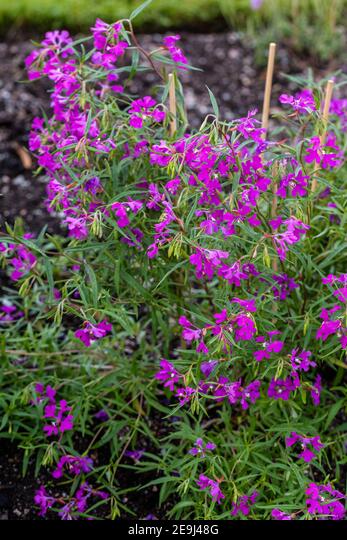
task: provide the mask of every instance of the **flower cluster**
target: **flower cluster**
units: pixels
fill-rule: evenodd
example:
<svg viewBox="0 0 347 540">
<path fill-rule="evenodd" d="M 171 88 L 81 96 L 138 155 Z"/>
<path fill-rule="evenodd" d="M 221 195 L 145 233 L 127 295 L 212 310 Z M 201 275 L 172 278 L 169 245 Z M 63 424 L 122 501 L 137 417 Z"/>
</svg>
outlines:
<svg viewBox="0 0 347 540">
<path fill-rule="evenodd" d="M 36 402 L 46 401 L 46 405 L 44 407 L 43 418 L 49 422 L 43 427 L 44 433 L 49 437 L 55 435 L 59 435 L 60 439 L 64 433 L 73 429 L 73 422 L 74 418 L 72 414 L 72 408 L 67 404 L 66 400 L 61 400 L 57 403 L 56 394 L 56 390 L 49 386 L 45 387 L 40 383 L 35 384 L 35 391 L 37 395 Z"/>
<path fill-rule="evenodd" d="M 345 496 L 340 491 L 333 489 L 331 485 L 319 485 L 318 484 L 311 482 L 305 492 L 307 497 L 306 500 L 307 510 L 310 515 L 317 515 L 322 519 L 342 520 L 345 515 L 345 508 L 343 502 L 345 500 Z"/>
<path fill-rule="evenodd" d="M 237 502 L 232 503 L 232 507 L 231 516 L 235 516 L 239 513 L 244 514 L 242 515 L 247 516 L 250 512 L 251 506 L 253 506 L 254 505 L 259 494 L 256 490 L 251 495 L 247 496 L 248 495 L 244 495 L 238 498 Z"/>
<path fill-rule="evenodd" d="M 279 509 L 276 508 L 272 510 L 271 514 L 274 519 L 279 521 L 288 520 L 292 520 L 292 517 L 288 514 Z"/>
<path fill-rule="evenodd" d="M 177 63 L 180 69 L 184 69 L 184 64 L 188 64 L 188 60 L 181 50 L 176 44 L 182 37 L 179 35 L 171 35 L 165 37 L 163 41 L 164 47 L 168 50 L 171 57 L 174 62 Z"/>
<path fill-rule="evenodd" d="M 85 321 L 82 329 L 77 330 L 75 333 L 75 337 L 79 339 L 86 347 L 90 347 L 93 342 L 106 336 L 110 332 L 112 331 L 112 325 L 106 320 L 101 321 L 101 322 L 94 324 L 88 321 Z"/>
<path fill-rule="evenodd" d="M 319 436 L 309 437 L 302 436 L 295 432 L 292 432 L 289 437 L 286 438 L 286 446 L 291 447 L 297 444 L 301 445 L 301 451 L 298 457 L 302 459 L 308 463 L 312 461 L 317 455 L 313 451 L 319 452 L 324 446 L 321 442 Z"/>
<path fill-rule="evenodd" d="M 194 447 L 189 450 L 189 454 L 193 455 L 194 456 L 205 457 L 207 451 L 213 451 L 216 447 L 215 443 L 210 442 L 206 442 L 208 443 L 204 444 L 202 439 L 198 438 L 194 443 Z"/>
<path fill-rule="evenodd" d="M 64 473 L 64 468 L 71 474 L 77 476 L 83 473 L 87 473 L 91 471 L 93 466 L 93 460 L 88 457 L 84 457 L 68 455 L 63 455 L 59 460 L 55 469 L 52 474 L 53 478 L 57 479 L 62 477 Z"/>
<path fill-rule="evenodd" d="M 0 308 L 0 323 L 10 323 L 23 317 L 24 316 L 24 312 L 20 310 L 18 310 L 16 306 L 9 304 L 3 304 Z"/>
<path fill-rule="evenodd" d="M 80 514 L 87 512 L 89 502 L 98 498 L 103 500 L 108 499 L 109 496 L 106 492 L 94 489 L 85 481 L 76 492 L 75 496 L 68 498 L 51 496 L 43 485 L 37 490 L 34 499 L 35 504 L 39 507 L 39 514 L 41 517 L 45 517 L 48 510 L 58 507 L 58 514 L 61 520 L 73 520 L 80 519 Z"/>
<path fill-rule="evenodd" d="M 200 474 L 199 476 L 199 480 L 196 482 L 201 491 L 206 489 L 209 490 L 209 494 L 211 495 L 213 502 L 217 502 L 217 504 L 220 504 L 222 500 L 226 497 L 225 496 L 222 492 L 219 486 L 220 482 L 221 481 L 215 480 L 213 480 L 209 478 L 205 475 L 204 474 Z"/>
<path fill-rule="evenodd" d="M 129 124 L 133 127 L 137 129 L 142 128 L 146 119 L 150 119 L 156 122 L 162 122 L 165 117 L 165 112 L 159 110 L 155 108 L 156 104 L 155 100 L 149 96 L 144 97 L 133 101 L 129 110 L 130 115 Z"/>
<path fill-rule="evenodd" d="M 339 337 L 341 346 L 343 349 L 347 349 L 347 328 L 344 323 L 344 315 L 343 311 L 347 302 L 347 274 L 342 274 L 338 277 L 330 273 L 327 277 L 322 278 L 322 283 L 332 286 L 337 284 L 337 288 L 334 290 L 333 295 L 341 304 L 335 304 L 329 309 L 323 308 L 319 316 L 323 321 L 316 334 L 316 339 L 321 339 L 323 342 L 327 340 L 329 336 L 336 335 Z M 335 314 L 337 314 L 337 318 L 334 318 Z"/>
<path fill-rule="evenodd" d="M 280 96 L 279 100 L 282 104 L 289 105 L 292 109 L 298 113 L 303 114 L 312 113 L 316 108 L 313 95 L 311 91 L 307 89 L 297 93 L 295 96 L 284 94 Z"/>
<path fill-rule="evenodd" d="M 9 266 L 10 274 L 10 280 L 17 281 L 28 274 L 33 268 L 36 264 L 37 260 L 36 256 L 24 245 L 18 245 L 10 243 L 6 245 L 4 243 L 0 243 L 0 255 L 6 258 L 6 261 Z M 23 238 L 29 239 L 33 236 L 29 233 L 23 236 Z"/>
</svg>

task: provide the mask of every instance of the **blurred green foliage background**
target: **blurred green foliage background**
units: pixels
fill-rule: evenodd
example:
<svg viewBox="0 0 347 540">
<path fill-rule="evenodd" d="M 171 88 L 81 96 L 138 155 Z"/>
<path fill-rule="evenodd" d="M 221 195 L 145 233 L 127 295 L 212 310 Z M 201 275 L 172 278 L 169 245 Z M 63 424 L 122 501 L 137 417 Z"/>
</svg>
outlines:
<svg viewBox="0 0 347 540">
<path fill-rule="evenodd" d="M 327 59 L 345 50 L 347 0 L 262 0 L 204 0 L 185 0 L 181 2 L 174 0 L 155 0 L 136 18 L 136 29 L 148 31 L 175 29 L 191 29 L 205 31 L 218 30 L 229 27 L 235 30 L 244 31 L 259 44 L 267 43 L 271 40 L 288 40 L 293 48 L 302 51 L 308 51 L 323 59 Z M 66 27 L 74 31 L 85 31 L 99 17 L 109 22 L 128 16 L 140 4 L 142 0 L 58 0 L 0 0 L 0 29 L 3 33 L 10 29 L 27 28 L 41 32 L 48 29 Z M 251 4 L 262 4 L 256 10 Z"/>
</svg>

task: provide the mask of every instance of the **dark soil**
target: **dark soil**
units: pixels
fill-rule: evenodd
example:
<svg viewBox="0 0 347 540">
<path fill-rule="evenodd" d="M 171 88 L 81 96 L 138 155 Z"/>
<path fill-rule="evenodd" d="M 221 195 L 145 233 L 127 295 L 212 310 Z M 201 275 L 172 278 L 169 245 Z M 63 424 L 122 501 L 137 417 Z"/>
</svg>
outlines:
<svg viewBox="0 0 347 540">
<path fill-rule="evenodd" d="M 35 478 L 35 458 L 30 458 L 25 477 L 22 473 L 22 467 L 24 451 L 18 447 L 16 443 L 0 438 L 0 520 L 39 520 L 38 511 L 34 504 L 35 491 L 43 484 L 50 494 L 57 497 L 66 495 L 66 490 L 59 481 L 52 478 L 51 472 L 55 467 L 41 467 L 40 473 Z M 131 458 L 124 456 L 119 464 L 115 478 L 117 488 L 125 493 L 121 496 L 119 502 L 130 511 L 125 513 L 121 508 L 119 519 L 147 519 L 149 515 L 159 519 L 164 519 L 174 502 L 172 498 L 159 506 L 159 496 L 160 486 L 150 486 L 143 489 L 139 489 L 161 475 L 152 472 L 140 473 L 134 470 L 135 461 Z M 163 423 L 161 417 L 154 412 L 148 420 L 148 427 L 160 438 L 167 434 L 170 429 L 169 422 Z M 88 455 L 93 459 L 95 467 L 110 464 L 110 448 L 106 445 L 100 448 L 92 450 Z M 156 453 L 160 451 L 144 437 L 140 436 L 136 442 L 137 448 L 152 453 Z M 96 519 L 106 519 L 110 512 L 110 507 L 107 502 L 92 513 Z M 74 448 L 82 454 L 89 445 L 90 440 L 78 438 L 74 443 Z M 45 519 L 55 520 L 60 518 L 55 512 L 49 511 Z M 126 442 L 129 428 L 125 428 L 118 438 Z M 99 429 L 100 425 L 96 425 L 95 432 Z"/>
<path fill-rule="evenodd" d="M 0 439 L 0 520 L 28 520 L 39 519 L 33 505 L 33 499 L 35 491 L 39 488 L 41 484 L 46 484 L 49 474 L 40 474 L 36 479 L 33 473 L 33 463 L 24 478 L 22 474 L 23 451 L 19 450 L 15 444 L 11 443 L 4 439 Z"/>
</svg>

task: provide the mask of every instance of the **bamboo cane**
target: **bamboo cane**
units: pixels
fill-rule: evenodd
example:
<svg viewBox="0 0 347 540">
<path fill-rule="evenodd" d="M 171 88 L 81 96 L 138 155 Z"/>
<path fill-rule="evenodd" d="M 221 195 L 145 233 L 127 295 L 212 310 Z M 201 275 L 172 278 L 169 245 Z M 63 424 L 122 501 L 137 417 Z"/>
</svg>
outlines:
<svg viewBox="0 0 347 540">
<path fill-rule="evenodd" d="M 324 106 L 322 114 L 323 125 L 323 129 L 322 133 L 320 137 L 320 144 L 321 148 L 324 145 L 327 132 L 327 126 L 329 117 L 329 113 L 332 96 L 334 84 L 334 80 L 328 80 L 326 87 Z M 312 180 L 311 191 L 313 193 L 317 190 L 317 176 L 314 176 Z"/>
<path fill-rule="evenodd" d="M 177 129 L 176 113 L 177 113 L 176 101 L 175 82 L 174 74 L 170 72 L 169 77 L 169 109 L 171 118 L 170 123 L 170 135 L 173 137 Z"/>
<path fill-rule="evenodd" d="M 268 56 L 268 60 L 265 85 L 263 105 L 262 118 L 262 122 L 261 126 L 264 131 L 262 136 L 265 140 L 269 124 L 269 117 L 271 97 L 272 86 L 274 67 L 276 48 L 276 43 L 273 42 L 269 44 Z M 273 218 L 276 217 L 277 207 L 277 198 L 276 194 L 277 186 L 275 183 L 273 186 L 273 199 L 271 211 L 271 215 Z M 277 272 L 278 268 L 276 256 L 272 261 L 272 267 L 274 272 Z"/>
<path fill-rule="evenodd" d="M 262 127 L 265 131 L 263 135 L 264 139 L 266 136 L 266 132 L 268 128 L 269 122 L 269 116 L 271 95 L 273 75 L 275 58 L 276 47 L 276 43 L 273 42 L 269 44 L 268 61 L 267 67 L 265 88 L 264 95 L 262 117 Z"/>
</svg>

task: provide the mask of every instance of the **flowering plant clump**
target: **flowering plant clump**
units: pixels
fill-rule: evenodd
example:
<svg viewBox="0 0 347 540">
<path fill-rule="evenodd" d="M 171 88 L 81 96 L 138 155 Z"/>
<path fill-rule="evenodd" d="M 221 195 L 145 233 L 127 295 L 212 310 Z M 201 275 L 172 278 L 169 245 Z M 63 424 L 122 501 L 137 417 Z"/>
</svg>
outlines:
<svg viewBox="0 0 347 540">
<path fill-rule="evenodd" d="M 312 83 L 293 96 L 283 94 L 274 132 L 265 133 L 254 109 L 245 116 L 225 123 L 211 93 L 212 111 L 196 132 L 188 128 L 179 73 L 190 68 L 176 35 L 167 36 L 159 49 L 145 51 L 134 34 L 132 18 L 109 24 L 97 19 L 89 37 L 74 41 L 67 31 L 50 31 L 25 61 L 30 79 L 47 78 L 51 86 L 51 108 L 43 118 L 34 118 L 29 147 L 47 181 L 46 209 L 60 216 L 64 234 L 29 234 L 18 222 L 1 233 L 0 256 L 6 281 L 0 306 L 0 339 L 4 370 L 1 380 L 2 429 L 25 448 L 24 472 L 35 457 L 37 472 L 46 467 L 53 477 L 32 495 L 40 516 L 56 511 L 62 519 L 92 519 L 136 516 L 131 503 L 132 488 L 123 479 L 130 470 L 140 484 L 159 486 L 158 507 L 145 509 L 140 517 L 154 516 L 165 501 L 166 517 L 212 519 L 344 519 L 342 472 L 345 448 L 343 416 L 346 405 L 345 371 L 347 281 L 343 254 L 346 243 L 346 101 L 334 96 L 328 123 L 321 116 L 324 83 Z M 133 95 L 133 79 L 152 69 L 156 85 L 144 95 Z M 173 80 L 176 94 L 176 128 L 167 96 Z M 56 495 L 64 478 L 62 496 Z"/>
</svg>

